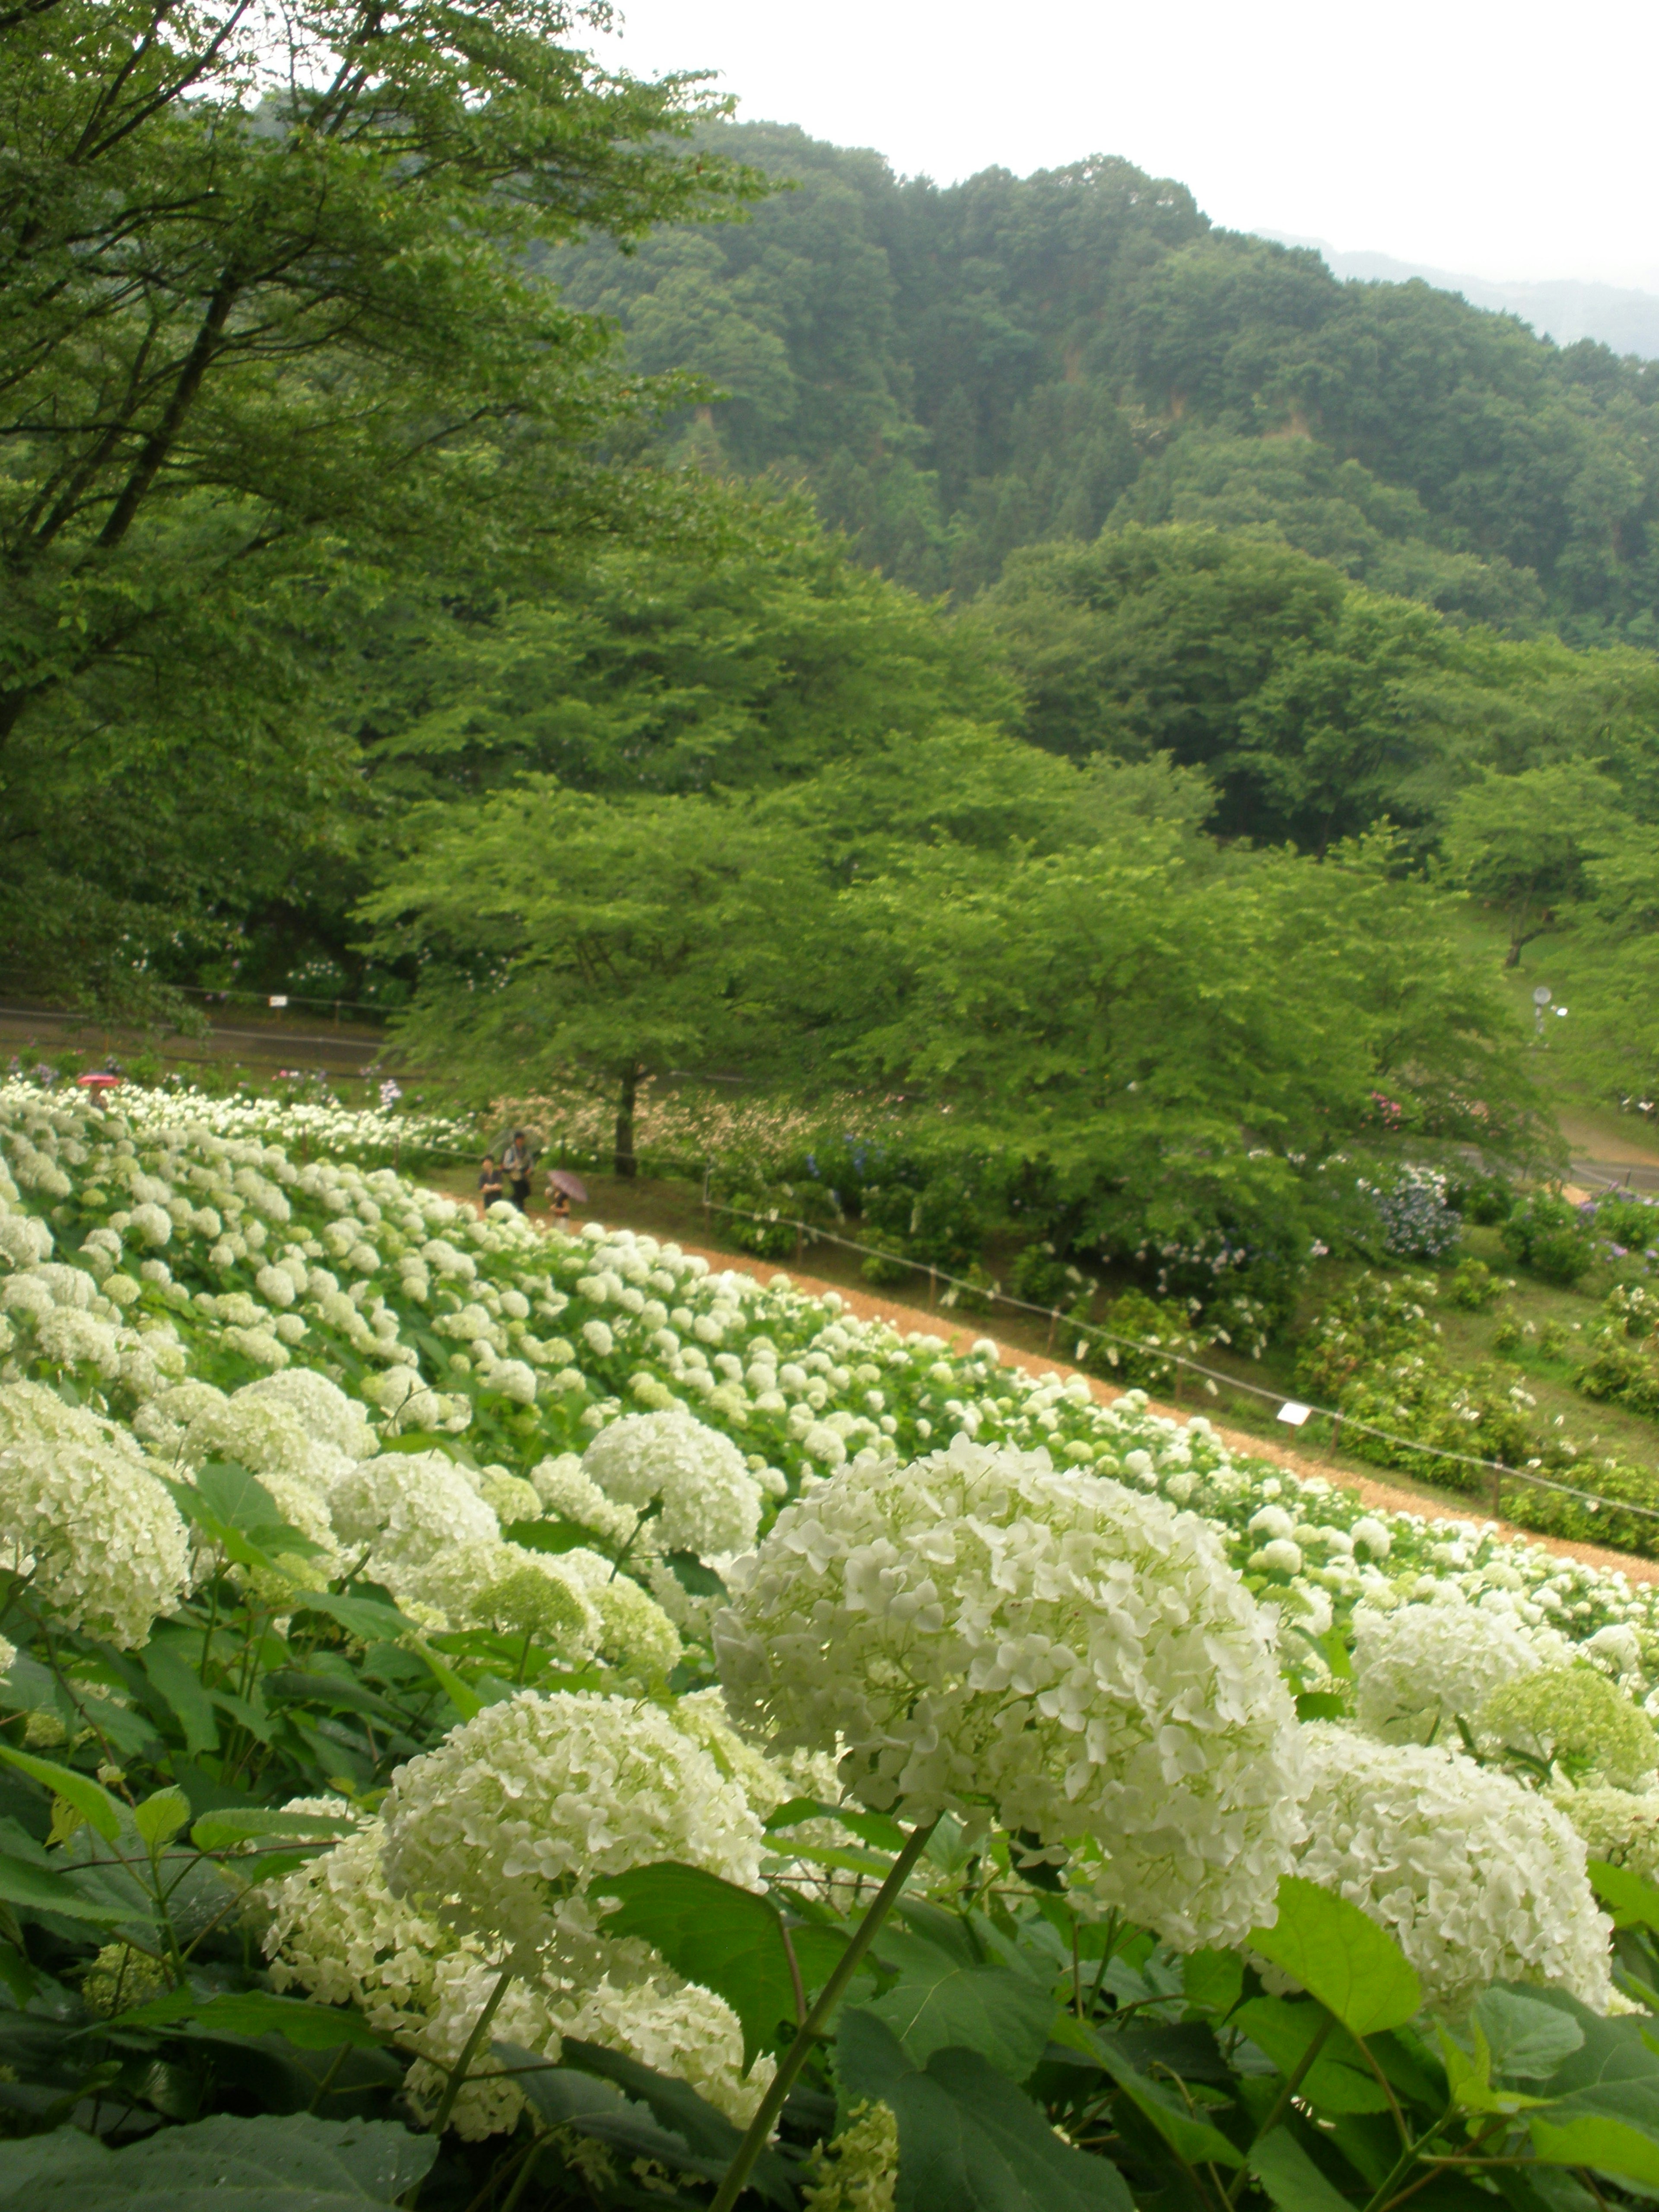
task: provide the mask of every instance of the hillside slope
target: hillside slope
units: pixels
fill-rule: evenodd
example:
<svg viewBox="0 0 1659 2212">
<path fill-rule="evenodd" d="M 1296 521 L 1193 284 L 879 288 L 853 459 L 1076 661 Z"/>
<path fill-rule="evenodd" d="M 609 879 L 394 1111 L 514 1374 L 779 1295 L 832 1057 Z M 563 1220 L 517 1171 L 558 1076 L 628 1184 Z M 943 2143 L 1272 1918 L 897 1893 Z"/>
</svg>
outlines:
<svg viewBox="0 0 1659 2212">
<path fill-rule="evenodd" d="M 878 153 L 830 147 L 784 125 L 725 127 L 719 143 L 788 185 L 739 223 L 658 232 L 630 257 L 599 244 L 549 256 L 543 264 L 574 303 L 616 314 L 641 369 L 695 368 L 727 397 L 681 416 L 673 430 L 684 447 L 747 475 L 771 469 L 811 483 L 827 520 L 851 533 L 862 556 L 921 591 L 969 596 L 996 579 L 1012 549 L 1054 537 L 1091 538 L 1113 520 L 1203 521 L 1289 542 L 1374 586 L 1524 635 L 1551 627 L 1573 642 L 1659 643 L 1659 368 L 1584 341 L 1564 349 L 1425 283 L 1340 283 L 1316 253 L 1213 228 L 1185 187 L 1106 157 L 1020 179 L 994 169 L 950 187 L 896 177 Z"/>
</svg>

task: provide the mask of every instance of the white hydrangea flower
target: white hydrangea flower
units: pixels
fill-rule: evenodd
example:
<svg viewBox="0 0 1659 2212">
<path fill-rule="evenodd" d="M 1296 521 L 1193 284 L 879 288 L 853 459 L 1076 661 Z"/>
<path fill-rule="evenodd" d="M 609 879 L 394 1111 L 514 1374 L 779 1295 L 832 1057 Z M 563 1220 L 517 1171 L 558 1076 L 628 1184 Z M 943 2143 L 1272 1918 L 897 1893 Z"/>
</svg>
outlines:
<svg viewBox="0 0 1659 2212">
<path fill-rule="evenodd" d="M 1460 1717 L 1471 1725 L 1492 1692 L 1516 1674 L 1566 1656 L 1560 1638 L 1546 1632 L 1529 1631 L 1510 1613 L 1470 1605 L 1455 1589 L 1447 1586 L 1430 1602 L 1411 1603 L 1384 1614 L 1363 1607 L 1356 1610 L 1353 1656 L 1357 1718 L 1367 1733 L 1393 1743 L 1425 1743 L 1455 1729 Z"/>
<path fill-rule="evenodd" d="M 528 1475 L 545 1513 L 576 1522 L 611 1543 L 623 1544 L 632 1537 L 640 1516 L 633 1508 L 615 1504 L 585 1474 L 580 1456 L 572 1452 L 542 1460 Z"/>
<path fill-rule="evenodd" d="M 435 1607 L 453 1622 L 496 1628 L 506 1633 L 533 1636 L 580 1662 L 592 1658 L 604 1639 L 601 1615 L 578 1574 L 560 1571 L 563 1559 L 496 1539 L 486 1539 L 447 1545 L 407 1581 L 407 1595 L 417 1602 Z"/>
<path fill-rule="evenodd" d="M 1553 1803 L 1566 1816 L 1585 1843 L 1588 1856 L 1622 1866 L 1650 1884 L 1659 1881 L 1659 1790 L 1638 1792 L 1603 1786 L 1573 1789 L 1565 1784 L 1551 1793 Z"/>
<path fill-rule="evenodd" d="M 347 1550 L 368 1552 L 368 1571 L 396 1593 L 447 1546 L 500 1538 L 499 1519 L 456 1464 L 439 1451 L 417 1454 L 386 1453 L 349 1467 L 331 1486 L 327 1500 L 336 1534 Z"/>
<path fill-rule="evenodd" d="M 1349 1534 L 1356 1547 L 1364 1546 L 1373 1559 L 1380 1560 L 1388 1557 L 1393 1547 L 1393 1534 L 1385 1523 L 1375 1516 L 1364 1515 L 1352 1523 Z"/>
<path fill-rule="evenodd" d="M 434 1916 L 392 1893 L 380 1866 L 385 1823 L 374 1820 L 262 1893 L 271 1916 L 262 1939 L 274 1986 L 280 1992 L 297 1984 L 321 2003 L 354 2004 L 373 2027 L 385 2033 L 403 2033 L 428 2017 L 437 2005 L 437 1967 L 460 1939 Z M 287 1809 L 339 1810 L 335 1804 L 297 1801 Z"/>
<path fill-rule="evenodd" d="M 33 1572 L 32 1589 L 66 1626 L 104 1638 L 123 1649 L 142 1645 L 157 1616 L 175 1611 L 187 1589 L 189 1547 L 185 1524 L 167 1491 L 131 1437 L 111 1423 L 65 1404 L 54 1392 L 32 1382 L 0 1385 L 0 1560 L 11 1571 Z"/>
<path fill-rule="evenodd" d="M 130 1217 L 131 1228 L 144 1242 L 157 1247 L 166 1244 L 172 1237 L 173 1226 L 171 1218 L 161 1205 L 147 1201 L 134 1207 Z"/>
<path fill-rule="evenodd" d="M 1073 1887 L 1185 1947 L 1237 1941 L 1267 1911 L 1299 1833 L 1298 1729 L 1278 1668 L 1271 1620 L 1256 1607 L 1204 1522 L 1097 1475 L 1054 1470 L 1046 1454 L 989 1449 L 958 1437 L 951 1447 L 896 1474 L 878 1462 L 853 1465 L 786 1507 L 757 1555 L 733 1568 L 734 1605 L 715 1620 L 716 1650 L 732 1710 L 747 1731 L 812 1750 L 842 1749 L 842 1775 L 852 1795 L 911 1821 L 988 1807 L 1007 1830 L 1073 1852 Z"/>
<path fill-rule="evenodd" d="M 609 1662 L 635 1679 L 668 1675 L 683 1656 L 683 1646 L 674 1622 L 654 1597 L 629 1576 L 617 1571 L 611 1561 L 583 1547 L 550 1557 L 550 1563 L 563 1573 L 597 1610 L 600 1620 L 598 1650 Z"/>
<path fill-rule="evenodd" d="M 55 1306 L 35 1322 L 35 1345 L 40 1356 L 52 1365 L 65 1367 L 90 1366 L 103 1380 L 114 1380 L 121 1372 L 123 1346 L 119 1331 L 90 1314 L 72 1307 Z"/>
<path fill-rule="evenodd" d="M 554 1940 L 556 1908 L 568 1891 L 634 1866 L 669 1859 L 705 1869 L 743 1887 L 752 1887 L 758 1877 L 762 1828 L 738 1785 L 722 1775 L 713 1757 L 657 1705 L 588 1692 L 544 1696 L 527 1691 L 483 1710 L 431 1751 L 398 1770 L 384 1806 L 386 1876 L 396 1894 L 441 1900 L 442 1915 L 455 1926 L 537 1948 Z"/>
<path fill-rule="evenodd" d="M 763 1493 L 743 1455 L 731 1440 L 680 1409 L 623 1416 L 604 1429 L 584 1454 L 581 1470 L 611 1500 L 640 1510 L 659 1498 L 662 1504 L 653 1527 L 653 1543 L 664 1553 L 690 1552 L 702 1559 L 716 1559 L 747 1550 L 753 1544 L 759 1522 Z"/>
<path fill-rule="evenodd" d="M 1585 1842 L 1556 1807 L 1509 1777 L 1442 1747 L 1382 1745 L 1334 1723 L 1305 1727 L 1311 1782 L 1305 1808 L 1309 1834 L 1297 1871 L 1358 1905 L 1394 1936 L 1421 1978 L 1427 2004 L 1455 2014 L 1493 1980 L 1553 1984 L 1604 2013 L 1613 2001 L 1608 1947 L 1612 1924 L 1598 1910 L 1585 1873 Z"/>
</svg>

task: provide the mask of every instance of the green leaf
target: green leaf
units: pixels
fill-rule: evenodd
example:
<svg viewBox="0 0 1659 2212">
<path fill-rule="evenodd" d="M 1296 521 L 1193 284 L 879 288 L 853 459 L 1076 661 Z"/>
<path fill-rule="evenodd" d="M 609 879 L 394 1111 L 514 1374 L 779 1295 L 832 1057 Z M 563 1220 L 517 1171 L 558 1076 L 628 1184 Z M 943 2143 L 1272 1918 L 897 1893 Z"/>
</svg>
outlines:
<svg viewBox="0 0 1659 2212">
<path fill-rule="evenodd" d="M 348 2008 L 256 1990 L 203 1995 L 184 1989 L 118 2015 L 122 2027 L 161 2027 L 190 2019 L 209 2033 L 252 2038 L 275 2032 L 301 2048 L 331 2050 L 346 2045 L 360 2047 L 379 2047 L 384 2040 L 357 2013 Z"/>
<path fill-rule="evenodd" d="M 537 1552 L 556 1555 L 580 1548 L 604 1550 L 602 1540 L 598 1539 L 594 1531 L 569 1522 L 551 1517 L 544 1519 L 519 1521 L 507 1525 L 501 1532 L 505 1540 Z"/>
<path fill-rule="evenodd" d="M 392 1603 L 315 1589 L 295 1594 L 293 1607 L 295 1615 L 312 1611 L 332 1619 L 363 1644 L 395 1643 L 413 1626 Z"/>
<path fill-rule="evenodd" d="M 1535 2155 L 1546 2163 L 1574 2168 L 1587 2167 L 1627 2177 L 1651 2186 L 1659 2186 L 1659 2138 L 1615 2112 L 1578 2111 L 1563 2118 L 1552 2107 L 1529 2113 L 1526 2118 Z"/>
<path fill-rule="evenodd" d="M 1629 1870 L 1604 1861 L 1590 1859 L 1587 1869 L 1596 1896 L 1611 1914 L 1617 1927 L 1643 1926 L 1659 1931 L 1659 1889 Z"/>
<path fill-rule="evenodd" d="M 1140 2074 L 1115 2046 L 1109 2035 L 1095 2036 L 1092 2046 L 1103 2069 L 1185 2164 L 1193 2167 L 1207 2162 L 1237 2167 L 1243 2163 L 1243 2153 L 1215 2126 L 1194 2116 L 1179 2093 Z"/>
<path fill-rule="evenodd" d="M 1049 1988 L 1026 1973 L 1000 1965 L 959 1958 L 915 1934 L 890 1927 L 880 1933 L 875 1947 L 882 1961 L 898 1967 L 897 1984 L 866 2006 L 895 2033 L 913 2063 L 922 2067 L 934 2051 L 953 2046 L 977 2051 L 1015 2081 L 1024 2080 L 1042 2054 L 1057 2008 Z"/>
<path fill-rule="evenodd" d="M 601 1923 L 606 1936 L 639 1938 L 652 1945 L 683 1978 L 712 1990 L 729 2003 L 743 2027 L 744 2072 L 760 2051 L 772 2044 L 781 2021 L 795 2022 L 795 1994 L 778 1911 L 766 1899 L 696 1869 L 670 1862 L 635 1869 L 596 1882 L 595 1893 L 620 1901 Z"/>
<path fill-rule="evenodd" d="M 273 1496 L 248 1469 L 233 1462 L 209 1462 L 198 1470 L 194 1487 L 198 1503 L 222 1524 L 236 1531 L 268 1553 L 316 1556 L 323 1548 L 288 1522 Z"/>
<path fill-rule="evenodd" d="M 354 1814 L 323 1815 L 286 1812 L 276 1808 L 229 1808 L 204 1814 L 191 1828 L 191 1841 L 203 1851 L 221 1851 L 255 1838 L 315 1837 L 323 1841 L 351 1832 L 358 1824 Z"/>
<path fill-rule="evenodd" d="M 742 2139 L 740 2130 L 683 2081 L 660 2074 L 621 2052 L 568 2038 L 561 2046 L 564 2063 L 610 2082 L 647 2109 L 657 2122 L 684 2140 L 697 2159 L 714 2162 L 722 2176 Z M 788 2205 L 793 2201 L 787 2170 L 775 2152 L 768 2148 L 754 2166 L 750 2185 L 775 2202 Z"/>
<path fill-rule="evenodd" d="M 842 2124 L 850 2107 L 865 2100 L 885 2101 L 896 2114 L 900 2140 L 899 2203 L 909 2212 L 1133 2212 L 1133 2202 L 1122 2178 L 1109 2160 L 1079 2153 L 1056 2136 L 1040 2109 L 979 2052 L 955 2050 L 935 2051 L 924 2070 L 913 2067 L 891 2029 L 865 2008 L 844 2014 L 836 2049 Z"/>
<path fill-rule="evenodd" d="M 1359 2037 L 1405 2024 L 1421 2008 L 1422 1995 L 1419 1979 L 1393 1939 L 1353 1905 L 1300 1876 L 1286 1875 L 1279 1882 L 1276 1923 L 1251 1931 L 1249 1946 L 1291 1976 L 1323 2004 L 1350 2033 Z"/>
<path fill-rule="evenodd" d="M 64 1876 L 8 1854 L 0 1853 L 0 1899 L 33 1912 L 53 1912 L 76 1918 L 112 1924 L 132 1921 L 137 1916 L 131 1905 L 86 1894 Z"/>
<path fill-rule="evenodd" d="M 66 2128 L 7 2145 L 0 2194 L 0 2212 L 362 2212 L 365 2206 L 391 2206 L 427 2172 L 437 2154 L 436 2141 L 392 2122 L 331 2122 L 296 2114 L 242 2118 L 219 2116 L 186 2127 L 168 2128 L 114 2153 L 78 2130 Z"/>
<path fill-rule="evenodd" d="M 485 1702 L 421 1638 L 416 1638 L 415 1645 L 464 1723 L 483 1709 Z"/>
<path fill-rule="evenodd" d="M 1494 2087 L 1492 2079 L 1492 2055 L 1483 2031 L 1477 2022 L 1472 2026 L 1473 2054 L 1467 2053 L 1442 2025 L 1437 2029 L 1451 2098 L 1462 2111 L 1480 2114 L 1514 2114 L 1547 2101 L 1511 2089 Z"/>
<path fill-rule="evenodd" d="M 1243 1997 L 1244 1965 L 1235 1953 L 1206 1948 L 1190 1954 L 1183 1961 L 1183 1993 L 1189 2006 L 1216 2019 L 1224 2019 Z"/>
<path fill-rule="evenodd" d="M 544 2057 L 510 2044 L 496 2043 L 492 2047 L 495 2061 L 514 2075 L 516 2084 L 528 2103 L 550 2128 L 568 2129 L 623 2152 L 629 2158 L 650 2158 L 673 2171 L 697 2173 L 711 2180 L 720 2179 L 731 2160 L 699 2154 L 679 2133 L 661 2125 L 645 2106 L 629 2100 L 613 2083 L 570 2066 L 550 2064 Z"/>
<path fill-rule="evenodd" d="M 1474 2002 L 1473 2019 L 1488 2045 L 1492 2074 L 1506 2080 L 1547 2081 L 1555 2075 L 1565 2060 L 1584 2045 L 1583 2031 L 1571 2016 L 1518 1990 L 1498 1984 L 1486 1989 Z"/>
<path fill-rule="evenodd" d="M 154 1641 L 141 1655 L 143 1665 L 154 1687 L 178 1719 L 184 1733 L 186 1753 L 191 1758 L 217 1747 L 218 1734 L 213 1708 L 196 1668 L 173 1644 Z"/>
<path fill-rule="evenodd" d="M 1341 1720 L 1348 1711 L 1347 1702 L 1340 1694 L 1328 1692 L 1305 1692 L 1297 1694 L 1295 1700 L 1296 1711 L 1298 1721 Z"/>
<path fill-rule="evenodd" d="M 1278 2126 L 1252 2146 L 1246 2160 L 1250 2171 L 1260 2182 L 1279 2212 L 1353 2212 L 1353 2208 L 1328 2180 L 1288 2129 Z"/>
<path fill-rule="evenodd" d="M 1300 2094 L 1326 2114 L 1379 2112 L 1388 2108 L 1389 2100 L 1349 2037 L 1339 2027 L 1328 2039 L 1318 2057 L 1304 2076 Z M 1324 2008 L 1316 2003 L 1291 2002 L 1263 1996 L 1238 2007 L 1227 2023 L 1242 2030 L 1288 2079 L 1301 2063 L 1311 2040 L 1328 2018 Z"/>
<path fill-rule="evenodd" d="M 159 1850 L 190 1822 L 191 1807 L 184 1791 L 175 1786 L 156 1791 L 135 1808 L 132 1816 L 134 1825 L 142 1840 L 153 1850 Z"/>
<path fill-rule="evenodd" d="M 44 1784 L 76 1809 L 106 1841 L 114 1843 L 120 1834 L 122 1808 L 118 1801 L 92 1777 L 0 1743 L 0 1758 Z"/>
<path fill-rule="evenodd" d="M 705 1565 L 695 1553 L 681 1551 L 665 1554 L 665 1562 L 682 1589 L 690 1595 L 724 1598 L 727 1595 L 726 1586 L 718 1573 Z"/>
</svg>

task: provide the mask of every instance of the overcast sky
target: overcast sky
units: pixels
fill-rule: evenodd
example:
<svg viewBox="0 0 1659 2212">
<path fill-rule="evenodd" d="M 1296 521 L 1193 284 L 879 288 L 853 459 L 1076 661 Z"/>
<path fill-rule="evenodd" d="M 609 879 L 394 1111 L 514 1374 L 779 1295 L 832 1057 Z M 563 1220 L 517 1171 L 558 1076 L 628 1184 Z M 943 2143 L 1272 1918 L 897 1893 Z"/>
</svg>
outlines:
<svg viewBox="0 0 1659 2212">
<path fill-rule="evenodd" d="M 880 149 L 901 171 L 949 181 L 994 164 L 1024 173 L 1104 151 L 1186 183 L 1218 223 L 1322 237 L 1344 251 L 1375 250 L 1493 279 L 1583 276 L 1659 289 L 1653 103 L 1659 24 L 1653 0 L 1591 0 L 1571 9 L 1526 0 L 1407 0 L 1364 9 L 1320 0 L 1190 0 L 1180 8 L 1082 0 L 1012 8 L 970 0 L 844 0 L 814 7 L 757 0 L 621 0 L 626 29 L 611 53 L 641 75 L 689 66 L 717 69 L 748 118 L 796 122 L 820 138 Z"/>
</svg>

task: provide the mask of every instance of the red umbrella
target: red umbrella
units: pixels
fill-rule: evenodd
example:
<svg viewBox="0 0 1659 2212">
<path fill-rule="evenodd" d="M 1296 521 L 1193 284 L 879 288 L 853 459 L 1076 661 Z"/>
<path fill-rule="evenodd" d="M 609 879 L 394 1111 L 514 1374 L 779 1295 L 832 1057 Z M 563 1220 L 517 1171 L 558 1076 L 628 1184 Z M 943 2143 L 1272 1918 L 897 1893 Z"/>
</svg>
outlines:
<svg viewBox="0 0 1659 2212">
<path fill-rule="evenodd" d="M 548 1177 L 549 1184 L 563 1192 L 575 1203 L 585 1204 L 589 1203 L 589 1195 L 584 1184 L 579 1177 L 570 1171 L 560 1170 L 551 1172 Z"/>
<path fill-rule="evenodd" d="M 78 1086 L 100 1090 L 119 1086 L 122 1078 L 107 1073 L 91 1073 L 76 1079 Z"/>
</svg>

